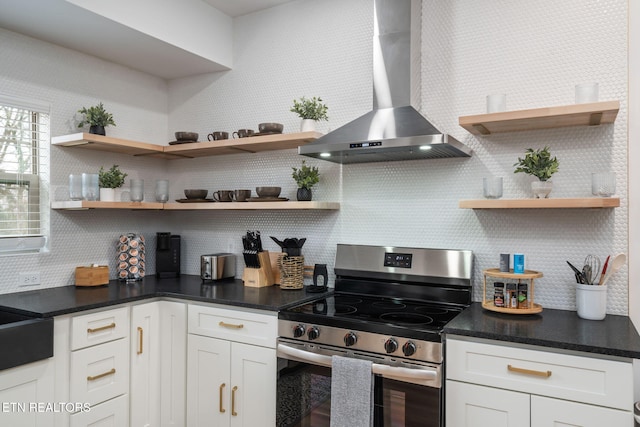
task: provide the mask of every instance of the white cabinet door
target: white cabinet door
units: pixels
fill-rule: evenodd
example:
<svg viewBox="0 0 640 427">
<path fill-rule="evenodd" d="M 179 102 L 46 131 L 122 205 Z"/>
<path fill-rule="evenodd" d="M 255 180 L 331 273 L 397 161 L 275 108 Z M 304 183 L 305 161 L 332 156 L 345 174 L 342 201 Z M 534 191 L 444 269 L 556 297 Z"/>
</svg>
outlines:
<svg viewBox="0 0 640 427">
<path fill-rule="evenodd" d="M 0 371 L 0 401 L 2 405 L 0 416 L 0 425 L 5 426 L 29 427 L 54 426 L 54 413 L 50 411 L 45 413 L 46 409 L 40 410 L 30 405 L 41 403 L 45 404 L 54 403 L 54 367 L 52 358 L 9 369 Z"/>
<path fill-rule="evenodd" d="M 631 412 L 622 411 L 613 409 L 567 401 L 536 396 L 531 396 L 531 427 L 599 427 L 608 426 L 633 427 L 633 416 Z"/>
<path fill-rule="evenodd" d="M 121 396 L 91 407 L 90 411 L 78 412 L 70 416 L 69 427 L 125 427 L 129 426 L 128 421 L 128 395 L 121 395 Z"/>
<path fill-rule="evenodd" d="M 238 343 L 232 343 L 231 350 L 231 427 L 274 426 L 276 421 L 276 390 L 277 358 L 275 349 L 261 347 Z"/>
<path fill-rule="evenodd" d="M 446 384 L 446 427 L 530 427 L 530 398 L 528 394 L 448 380 Z"/>
<path fill-rule="evenodd" d="M 160 301 L 160 331 L 161 336 L 160 353 L 161 406 L 160 410 L 162 427 L 184 427 L 186 418 L 186 385 L 187 329 L 187 305 L 184 303 L 168 301 Z"/>
<path fill-rule="evenodd" d="M 161 335 L 159 306 L 157 301 L 132 307 L 131 315 L 130 370 L 131 374 L 130 405 L 130 426 L 135 427 L 160 426 L 160 378 L 161 374 L 160 363 L 160 343 Z"/>
<path fill-rule="evenodd" d="M 187 367 L 187 426 L 192 427 L 213 426 L 217 427 L 228 426 L 231 412 L 230 392 L 231 386 L 230 377 L 231 355 L 231 343 L 227 341 L 190 334 L 188 338 Z M 265 424 L 259 423 L 255 426 Z"/>
</svg>

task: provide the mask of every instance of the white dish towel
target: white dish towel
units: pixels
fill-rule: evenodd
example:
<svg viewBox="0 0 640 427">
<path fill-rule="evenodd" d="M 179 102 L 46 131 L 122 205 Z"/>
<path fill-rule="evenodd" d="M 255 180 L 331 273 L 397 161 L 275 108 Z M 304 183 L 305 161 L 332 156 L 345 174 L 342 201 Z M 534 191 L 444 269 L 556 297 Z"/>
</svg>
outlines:
<svg viewBox="0 0 640 427">
<path fill-rule="evenodd" d="M 373 423 L 373 394 L 374 380 L 372 372 L 372 362 L 339 356 L 332 356 L 331 410 L 330 427 L 371 427 Z"/>
</svg>

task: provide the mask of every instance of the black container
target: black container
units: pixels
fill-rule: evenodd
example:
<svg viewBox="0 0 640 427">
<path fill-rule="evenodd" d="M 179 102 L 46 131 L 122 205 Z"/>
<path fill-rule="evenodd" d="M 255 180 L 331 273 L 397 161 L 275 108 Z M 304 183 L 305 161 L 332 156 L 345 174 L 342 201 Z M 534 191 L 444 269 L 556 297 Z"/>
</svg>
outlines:
<svg viewBox="0 0 640 427">
<path fill-rule="evenodd" d="M 308 286 L 306 289 L 309 292 L 323 292 L 327 291 L 328 277 L 327 264 L 315 264 L 313 274 L 313 285 Z"/>
<path fill-rule="evenodd" d="M 156 264 L 156 276 L 159 278 L 172 278 L 180 276 L 180 266 L 181 262 L 180 258 L 181 250 L 181 239 L 179 235 L 172 235 L 169 233 L 157 233 Z"/>
</svg>

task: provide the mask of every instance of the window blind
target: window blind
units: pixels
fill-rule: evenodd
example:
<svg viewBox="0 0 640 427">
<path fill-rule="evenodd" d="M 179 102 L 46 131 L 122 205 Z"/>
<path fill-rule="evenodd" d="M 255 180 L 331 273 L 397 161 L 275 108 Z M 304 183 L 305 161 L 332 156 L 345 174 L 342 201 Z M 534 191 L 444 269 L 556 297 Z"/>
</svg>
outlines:
<svg viewBox="0 0 640 427">
<path fill-rule="evenodd" d="M 49 187 L 43 184 L 48 182 L 45 175 L 49 170 L 50 117 L 48 106 L 35 102 L 0 97 L 0 254 L 32 252 L 39 252 L 45 249 L 49 231 L 46 226 L 49 209 L 46 205 L 48 198 L 45 193 Z"/>
</svg>

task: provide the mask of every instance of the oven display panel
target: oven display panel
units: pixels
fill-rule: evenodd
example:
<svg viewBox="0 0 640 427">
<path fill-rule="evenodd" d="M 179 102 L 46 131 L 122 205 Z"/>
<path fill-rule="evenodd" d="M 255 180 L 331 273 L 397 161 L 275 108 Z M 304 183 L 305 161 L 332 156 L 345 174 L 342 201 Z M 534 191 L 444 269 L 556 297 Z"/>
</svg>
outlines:
<svg viewBox="0 0 640 427">
<path fill-rule="evenodd" d="M 412 264 L 412 254 L 393 253 L 387 252 L 385 253 L 384 266 L 387 267 L 411 268 Z"/>
</svg>

